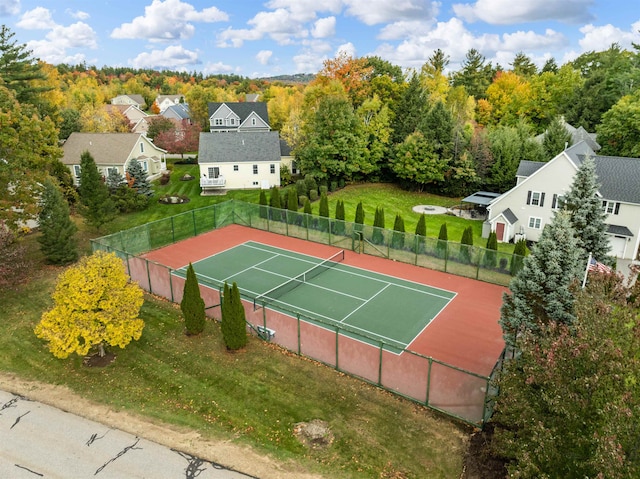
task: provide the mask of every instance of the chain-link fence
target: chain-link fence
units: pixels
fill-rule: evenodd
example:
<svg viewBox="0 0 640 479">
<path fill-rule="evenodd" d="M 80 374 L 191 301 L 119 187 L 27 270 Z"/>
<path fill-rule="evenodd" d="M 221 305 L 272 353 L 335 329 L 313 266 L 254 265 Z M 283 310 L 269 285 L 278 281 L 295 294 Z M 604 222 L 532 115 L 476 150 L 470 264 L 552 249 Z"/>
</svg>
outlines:
<svg viewBox="0 0 640 479">
<path fill-rule="evenodd" d="M 522 257 L 487 249 L 323 217 L 232 200 L 177 215 L 91 241 L 93 250 L 113 251 L 124 260 L 131 278 L 147 291 L 177 303 L 182 299 L 184 279 L 169 268 L 144 258 L 139 254 L 232 224 L 236 224 L 429 268 L 493 283 L 507 285 L 511 277 L 522 265 Z M 317 360 L 390 391 L 480 427 L 490 417 L 493 408 L 492 379 L 499 365 L 489 377 L 481 375 L 408 350 L 399 350 L 396 344 L 389 344 L 338 323 L 324 323 L 316 318 L 307 318 L 301 312 L 265 307 L 254 310 L 254 297 L 242 292 L 248 325 L 259 336 L 300 354 Z M 223 284 L 201 284 L 201 294 L 210 307 L 209 315 L 217 315 Z"/>
</svg>

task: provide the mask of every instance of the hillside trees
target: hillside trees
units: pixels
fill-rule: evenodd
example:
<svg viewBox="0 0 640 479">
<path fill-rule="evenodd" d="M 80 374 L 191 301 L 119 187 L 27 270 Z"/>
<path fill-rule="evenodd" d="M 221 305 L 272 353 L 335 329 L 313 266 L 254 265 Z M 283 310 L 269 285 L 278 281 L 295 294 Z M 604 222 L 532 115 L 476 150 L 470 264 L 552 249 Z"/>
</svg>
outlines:
<svg viewBox="0 0 640 479">
<path fill-rule="evenodd" d="M 92 255 L 82 258 L 79 263 L 60 274 L 52 297 L 54 302 L 53 308 L 43 314 L 34 331 L 36 336 L 47 341 L 49 350 L 56 358 L 65 358 L 74 353 L 84 357 L 93 348 L 97 348 L 100 356 L 105 355 L 105 345 L 118 346 L 122 349 L 132 341 L 140 338 L 144 325 L 143 320 L 138 318 L 139 311 L 143 303 L 143 291 L 137 284 L 130 281 L 122 261 L 115 254 L 98 251 Z"/>
<path fill-rule="evenodd" d="M 421 192 L 427 186 L 444 180 L 445 170 L 447 165 L 447 161 L 440 158 L 433 150 L 430 143 L 426 140 L 423 134 L 419 132 L 411 133 L 401 144 L 396 146 L 394 155 L 391 159 L 391 169 L 396 176 Z"/>
<path fill-rule="evenodd" d="M 598 153 L 604 155 L 619 156 L 635 158 L 640 157 L 640 143 L 637 138 L 640 138 L 640 92 L 637 91 L 632 94 L 623 96 L 606 112 L 601 116 L 601 122 L 597 128 L 597 138 L 602 147 Z"/>
</svg>

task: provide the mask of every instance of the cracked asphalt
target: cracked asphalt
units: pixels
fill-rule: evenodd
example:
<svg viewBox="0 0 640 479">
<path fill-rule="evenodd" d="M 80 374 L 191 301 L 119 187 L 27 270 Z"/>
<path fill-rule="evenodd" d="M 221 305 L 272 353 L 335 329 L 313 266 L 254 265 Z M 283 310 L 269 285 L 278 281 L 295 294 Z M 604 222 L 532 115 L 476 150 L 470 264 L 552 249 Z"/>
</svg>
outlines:
<svg viewBox="0 0 640 479">
<path fill-rule="evenodd" d="M 101 479 L 173 478 L 224 479 L 246 479 L 255 477 L 227 469 L 222 466 L 161 445 L 156 443 L 17 395 L 0 390 L 0 478 L 22 479 L 26 478 L 33 479 L 40 478 L 81 479 L 93 477 Z"/>
</svg>

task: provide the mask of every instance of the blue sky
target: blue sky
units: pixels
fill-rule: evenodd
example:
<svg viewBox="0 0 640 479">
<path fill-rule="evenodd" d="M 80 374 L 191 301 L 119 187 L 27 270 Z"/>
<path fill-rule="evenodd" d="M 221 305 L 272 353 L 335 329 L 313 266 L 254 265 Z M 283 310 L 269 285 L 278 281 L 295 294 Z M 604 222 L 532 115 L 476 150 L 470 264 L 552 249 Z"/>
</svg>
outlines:
<svg viewBox="0 0 640 479">
<path fill-rule="evenodd" d="M 560 65 L 587 51 L 601 51 L 615 42 L 631 50 L 631 41 L 640 44 L 640 1 L 632 0 L 445 0 L 438 2 L 423 0 L 57 0 L 0 0 L 0 20 L 13 31 L 18 42 L 26 44 L 36 57 L 53 64 L 85 62 L 89 65 L 198 71 L 207 74 L 223 73 L 254 77 L 318 72 L 324 60 L 344 51 L 354 57 L 376 55 L 405 68 L 420 67 L 438 47 L 450 57 L 450 69 L 457 70 L 469 49 L 476 48 L 489 61 L 508 67 L 516 53 L 522 51 L 541 67 L 550 56 Z"/>
</svg>

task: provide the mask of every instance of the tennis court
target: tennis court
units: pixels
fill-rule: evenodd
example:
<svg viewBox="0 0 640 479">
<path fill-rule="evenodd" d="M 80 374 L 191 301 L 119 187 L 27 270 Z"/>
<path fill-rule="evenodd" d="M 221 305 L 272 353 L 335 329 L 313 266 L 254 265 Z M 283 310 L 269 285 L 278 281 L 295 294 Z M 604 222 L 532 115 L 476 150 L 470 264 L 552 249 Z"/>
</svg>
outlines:
<svg viewBox="0 0 640 479">
<path fill-rule="evenodd" d="M 199 283 L 203 285 L 218 288 L 226 282 L 230 284 L 236 282 L 242 295 L 254 299 L 254 309 L 268 308 L 286 313 L 301 313 L 308 319 L 321 326 L 339 327 L 343 334 L 356 333 L 358 337 L 381 342 L 390 351 L 400 352 L 408 346 L 455 297 L 456 293 L 344 264 L 344 251 L 339 252 L 330 258 L 319 258 L 253 241 L 249 241 L 193 263 Z M 186 278 L 186 265 L 172 273 L 182 278 Z"/>
</svg>

